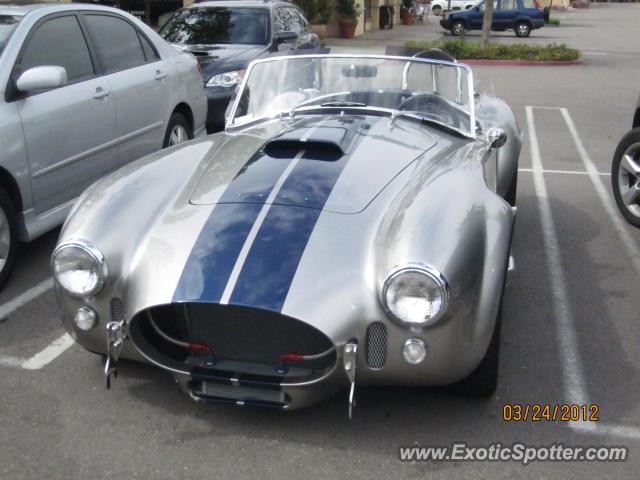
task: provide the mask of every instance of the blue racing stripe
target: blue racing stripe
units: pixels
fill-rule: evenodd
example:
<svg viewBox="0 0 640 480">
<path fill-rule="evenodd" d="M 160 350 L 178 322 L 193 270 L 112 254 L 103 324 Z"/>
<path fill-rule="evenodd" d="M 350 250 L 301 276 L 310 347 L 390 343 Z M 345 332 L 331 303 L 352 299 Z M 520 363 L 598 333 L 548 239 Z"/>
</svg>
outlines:
<svg viewBox="0 0 640 480">
<path fill-rule="evenodd" d="M 282 186 L 274 205 L 272 205 L 251 247 L 230 299 L 229 303 L 274 311 L 281 311 L 305 248 L 326 202 L 349 158 L 345 156 L 338 161 L 324 162 L 319 158 L 309 159 L 304 155 Z M 301 198 L 306 193 L 313 192 L 313 208 L 278 205 L 283 200 L 293 197 Z M 321 164 L 322 175 L 318 175 L 317 167 Z"/>
<path fill-rule="evenodd" d="M 290 163 L 292 159 L 275 159 L 265 155 L 261 152 L 256 152 L 228 186 L 203 227 L 188 258 L 173 296 L 173 302 L 196 301 L 219 302 L 242 247 L 263 205 L 264 200 L 270 193 L 278 179 Z"/>
</svg>

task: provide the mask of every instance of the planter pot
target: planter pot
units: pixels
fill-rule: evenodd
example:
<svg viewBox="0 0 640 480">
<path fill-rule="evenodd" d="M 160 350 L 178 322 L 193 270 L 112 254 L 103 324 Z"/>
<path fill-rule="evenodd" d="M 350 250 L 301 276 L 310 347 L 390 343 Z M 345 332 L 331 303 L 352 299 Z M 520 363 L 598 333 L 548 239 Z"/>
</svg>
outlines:
<svg viewBox="0 0 640 480">
<path fill-rule="evenodd" d="M 401 11 L 401 19 L 403 24 L 406 25 L 413 25 L 414 23 L 414 15 L 411 13 L 407 11 Z"/>
<path fill-rule="evenodd" d="M 357 21 L 343 20 L 339 22 L 340 30 L 340 38 L 350 39 L 354 38 Z"/>
<path fill-rule="evenodd" d="M 318 25 L 311 24 L 310 27 L 313 32 L 321 39 L 322 39 L 326 38 L 327 34 L 327 25 L 325 24 L 316 24 Z"/>
</svg>

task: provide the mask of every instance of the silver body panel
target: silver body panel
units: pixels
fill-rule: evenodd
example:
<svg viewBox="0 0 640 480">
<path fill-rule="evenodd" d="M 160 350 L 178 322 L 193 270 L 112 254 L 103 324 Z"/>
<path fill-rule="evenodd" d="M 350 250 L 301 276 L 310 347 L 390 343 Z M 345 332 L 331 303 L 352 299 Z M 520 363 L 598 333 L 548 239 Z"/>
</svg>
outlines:
<svg viewBox="0 0 640 480">
<path fill-rule="evenodd" d="M 369 125 L 321 209 L 279 313 L 313 326 L 328 337 L 337 348 L 338 358 L 333 370 L 310 382 L 281 384 L 291 401 L 287 408 L 299 408 L 325 398 L 348 384 L 341 357 L 342 347 L 353 338 L 364 346 L 367 326 L 372 322 L 384 322 L 388 331 L 388 356 L 383 368 L 367 368 L 364 348 L 358 350 L 357 384 L 376 385 L 444 385 L 462 379 L 476 367 L 487 350 L 497 316 L 508 265 L 515 210 L 501 196 L 516 173 L 522 138 L 510 109 L 500 100 L 481 96 L 475 101 L 481 130 L 499 126 L 508 133 L 507 145 L 494 151 L 480 134 L 475 140 L 410 120 L 362 116 L 358 119 Z M 110 274 L 105 286 L 96 296 L 86 299 L 72 298 L 56 286 L 65 328 L 80 344 L 92 351 L 105 353 L 104 323 L 110 321 L 110 299 L 122 298 L 128 323 L 137 313 L 153 306 L 189 301 L 191 291 L 202 291 L 206 269 L 189 277 L 192 283 L 181 289 L 179 283 L 200 234 L 211 215 L 233 207 L 223 201 L 224 192 L 253 155 L 278 133 L 301 125 L 312 116 L 301 115 L 294 118 L 266 120 L 153 155 L 129 165 L 92 186 L 77 203 L 62 230 L 60 244 L 73 239 L 88 239 L 106 256 Z M 414 331 L 389 320 L 380 303 L 380 292 L 385 277 L 395 267 L 409 262 L 423 262 L 437 267 L 447 279 L 452 294 L 449 309 L 435 325 Z M 400 351 L 407 338 L 422 338 L 428 346 L 428 358 L 420 365 L 408 365 Z M 86 304 L 99 313 L 99 326 L 88 332 L 78 330 L 72 322 L 75 311 Z M 264 205 L 272 212 L 304 208 L 280 198 Z M 137 360 L 148 360 L 128 341 L 121 356 Z M 171 368 L 183 385 L 188 388 L 189 370 Z M 256 290 L 271 284 L 256 278 Z"/>
<path fill-rule="evenodd" d="M 11 12 L 26 13 L 10 38 L 0 59 L 0 141 L 3 147 L 0 157 L 0 168 L 6 181 L 15 183 L 21 197 L 13 202 L 20 205 L 19 218 L 20 240 L 29 241 L 63 222 L 77 196 L 99 178 L 125 164 L 161 148 L 169 119 L 175 108 L 181 104 L 192 113 L 195 136 L 203 135 L 206 116 L 206 101 L 196 60 L 190 54 L 178 53 L 151 29 L 134 17 L 119 10 L 96 6 L 72 4 L 51 4 L 46 6 L 14 7 Z M 8 102 L 6 91 L 15 62 L 23 45 L 39 22 L 50 16 L 66 12 L 73 13 L 77 11 L 112 14 L 128 20 L 147 36 L 159 53 L 161 60 L 71 84 Z M 110 94 L 100 98 L 93 98 L 99 89 Z M 159 71 L 167 75 L 161 81 L 154 78 Z M 0 7 L 0 12 L 12 7 Z"/>
</svg>

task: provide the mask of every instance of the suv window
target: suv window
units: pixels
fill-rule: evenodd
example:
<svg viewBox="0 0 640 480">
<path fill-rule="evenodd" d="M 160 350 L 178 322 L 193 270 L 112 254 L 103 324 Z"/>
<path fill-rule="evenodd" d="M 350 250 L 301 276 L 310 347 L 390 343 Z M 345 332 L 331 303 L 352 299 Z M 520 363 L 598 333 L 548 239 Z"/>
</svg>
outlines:
<svg viewBox="0 0 640 480">
<path fill-rule="evenodd" d="M 95 73 L 87 45 L 83 34 L 77 19 L 74 15 L 53 18 L 41 24 L 33 34 L 23 52 L 19 61 L 19 74 L 33 67 L 46 65 L 59 66 L 66 68 L 68 82 L 72 83 L 90 77 Z"/>
<path fill-rule="evenodd" d="M 140 65 L 146 62 L 145 56 L 136 30 L 133 26 L 124 20 L 111 16 L 90 14 L 92 15 L 85 15 L 85 19 L 95 43 L 96 47 L 99 51 L 107 72 L 111 72 Z"/>
<path fill-rule="evenodd" d="M 523 8 L 528 9 L 536 9 L 538 8 L 536 4 L 535 0 L 522 0 Z"/>
<path fill-rule="evenodd" d="M 501 0 L 500 10 L 514 10 L 516 9 L 515 0 Z"/>
<path fill-rule="evenodd" d="M 286 12 L 287 30 L 294 32 L 300 35 L 303 33 L 303 28 L 298 11 L 292 7 L 285 8 Z"/>
</svg>

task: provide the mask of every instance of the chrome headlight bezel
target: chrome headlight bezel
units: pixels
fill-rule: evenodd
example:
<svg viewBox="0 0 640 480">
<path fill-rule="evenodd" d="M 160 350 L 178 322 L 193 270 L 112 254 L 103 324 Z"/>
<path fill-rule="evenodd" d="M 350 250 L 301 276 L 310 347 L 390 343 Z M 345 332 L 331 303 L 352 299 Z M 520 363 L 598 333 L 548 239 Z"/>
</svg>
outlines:
<svg viewBox="0 0 640 480">
<path fill-rule="evenodd" d="M 241 68 L 240 70 L 236 70 L 218 73 L 209 78 L 205 85 L 206 88 L 221 88 L 228 89 L 236 86 L 242 79 L 246 70 Z"/>
<path fill-rule="evenodd" d="M 100 291 L 108 277 L 108 267 L 104 256 L 101 251 L 90 242 L 82 239 L 77 239 L 64 242 L 57 246 L 52 255 L 51 262 L 51 266 L 56 283 L 60 286 L 62 290 L 73 297 L 82 298 L 91 297 Z M 86 292 L 79 292 L 68 289 L 59 279 L 56 270 L 56 260 L 59 254 L 63 251 L 71 248 L 80 250 L 85 254 L 89 256 L 91 260 L 95 262 L 96 270 L 98 274 L 98 278 L 94 286 Z"/>
<path fill-rule="evenodd" d="M 417 262 L 413 262 L 405 265 L 394 267 L 389 273 L 385 279 L 381 291 L 381 303 L 385 312 L 390 319 L 405 327 L 413 327 L 422 328 L 434 325 L 440 320 L 447 310 L 450 298 L 450 292 L 447 280 L 441 272 L 431 265 Z M 437 313 L 423 322 L 412 322 L 398 316 L 390 307 L 387 302 L 387 297 L 388 291 L 393 281 L 407 273 L 417 273 L 423 275 L 433 281 L 440 290 L 442 302 L 441 306 Z"/>
</svg>

